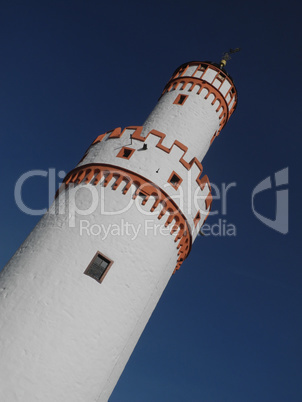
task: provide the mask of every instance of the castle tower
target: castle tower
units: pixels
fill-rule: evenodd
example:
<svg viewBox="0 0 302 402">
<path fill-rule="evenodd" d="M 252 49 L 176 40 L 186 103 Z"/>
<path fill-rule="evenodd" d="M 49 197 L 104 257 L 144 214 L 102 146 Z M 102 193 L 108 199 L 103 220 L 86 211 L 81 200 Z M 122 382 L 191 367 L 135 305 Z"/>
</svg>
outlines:
<svg viewBox="0 0 302 402">
<path fill-rule="evenodd" d="M 235 109 L 237 101 L 237 93 L 231 78 L 217 64 L 206 62 L 190 62 L 179 67 L 167 84 L 157 104 L 143 126 L 117 128 L 99 136 L 94 140 L 77 166 L 66 176 L 53 204 L 1 273 L 0 280 L 0 400 L 10 402 L 24 401 L 37 402 L 78 402 L 107 401 L 158 301 L 172 274 L 179 269 L 209 212 L 211 205 L 211 189 L 208 177 L 204 175 L 201 160 Z"/>
</svg>

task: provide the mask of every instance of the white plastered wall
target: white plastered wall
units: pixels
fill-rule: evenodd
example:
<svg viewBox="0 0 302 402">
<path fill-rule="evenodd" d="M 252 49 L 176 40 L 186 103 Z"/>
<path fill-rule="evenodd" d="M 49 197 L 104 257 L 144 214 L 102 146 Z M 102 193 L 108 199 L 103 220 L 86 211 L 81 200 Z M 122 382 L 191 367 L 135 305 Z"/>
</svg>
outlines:
<svg viewBox="0 0 302 402">
<path fill-rule="evenodd" d="M 150 209 L 151 198 L 145 206 L 135 206 L 142 200 L 132 201 L 130 189 L 126 195 L 122 194 L 122 185 L 116 191 L 111 190 L 114 179 L 107 187 L 86 185 L 80 185 L 60 194 L 60 211 L 64 210 L 64 198 L 68 193 L 71 207 L 60 215 L 54 213 L 54 204 L 29 236 L 1 274 L 0 331 L 1 336 L 0 353 L 0 401 L 62 402 L 69 401 L 75 402 L 107 400 L 175 267 L 177 259 L 177 248 L 169 226 L 166 236 L 151 229 L 146 231 L 144 227 L 147 218 L 149 227 L 164 223 L 157 220 L 158 211 L 144 216 Z M 122 225 L 122 221 L 136 224 L 137 229 L 141 224 L 141 229 L 135 240 L 126 235 L 112 235 L 102 240 L 102 234 L 95 236 L 81 229 L 81 220 L 85 220 L 85 228 L 95 225 Z M 97 250 L 115 261 L 101 284 L 83 273 Z M 72 219 L 74 204 L 72 200 L 75 192 L 76 209 L 87 210 L 91 207 L 91 196 L 87 196 L 88 187 L 106 196 L 106 213 L 115 212 L 111 215 L 100 214 L 98 206 L 95 212 Z M 121 210 L 125 211 L 121 214 L 116 214 Z"/>
</svg>

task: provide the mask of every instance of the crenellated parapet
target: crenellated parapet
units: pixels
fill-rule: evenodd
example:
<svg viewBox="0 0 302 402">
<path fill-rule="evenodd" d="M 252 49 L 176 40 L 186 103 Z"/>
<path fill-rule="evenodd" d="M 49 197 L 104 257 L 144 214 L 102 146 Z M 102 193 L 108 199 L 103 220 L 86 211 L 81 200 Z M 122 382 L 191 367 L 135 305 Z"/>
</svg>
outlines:
<svg viewBox="0 0 302 402">
<path fill-rule="evenodd" d="M 169 145 L 167 135 L 156 130 L 152 130 L 144 135 L 142 126 L 129 126 L 122 130 L 120 127 L 100 135 L 95 139 L 78 165 L 78 167 L 93 164 L 107 164 L 135 173 L 139 173 L 160 188 L 164 190 L 183 212 L 189 224 L 197 230 L 209 214 L 212 200 L 211 188 L 208 176 L 203 174 L 203 167 L 196 157 L 187 160 L 188 147 L 176 139 Z M 200 215 L 202 219 L 195 219 Z"/>
<path fill-rule="evenodd" d="M 195 165 L 199 171 L 198 177 L 196 179 L 197 184 L 201 187 L 202 191 L 206 182 L 209 184 L 208 178 L 205 174 L 201 180 L 200 176 L 203 171 L 203 167 L 196 157 L 192 158 L 190 161 L 186 161 L 184 157 L 188 150 L 188 147 L 183 144 L 179 141 L 175 140 L 169 148 L 162 143 L 167 135 L 163 133 L 156 130 L 151 130 L 144 138 L 141 134 L 144 126 L 130 126 L 123 129 L 120 127 L 116 128 L 113 130 L 99 136 L 93 141 L 92 146 L 106 139 L 110 139 L 119 138 L 129 130 L 135 130 L 131 135 L 131 139 L 146 142 L 149 136 L 154 136 L 159 138 L 157 143 L 155 146 L 166 153 L 170 154 L 173 148 L 174 147 L 179 148 L 183 153 L 179 160 L 179 161 L 188 171 L 191 170 L 193 165 Z M 130 158 L 135 150 L 128 147 L 123 147 L 117 155 L 118 157 L 122 157 L 122 152 L 123 148 L 128 149 L 132 151 L 126 159 L 130 159 Z"/>
</svg>

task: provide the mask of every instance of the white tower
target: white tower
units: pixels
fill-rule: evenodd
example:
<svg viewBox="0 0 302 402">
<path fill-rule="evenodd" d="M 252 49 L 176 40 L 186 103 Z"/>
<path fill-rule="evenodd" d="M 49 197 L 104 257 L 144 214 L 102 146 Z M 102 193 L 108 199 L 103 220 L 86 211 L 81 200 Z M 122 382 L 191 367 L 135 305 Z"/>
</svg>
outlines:
<svg viewBox="0 0 302 402">
<path fill-rule="evenodd" d="M 179 67 L 166 86 L 156 106 L 143 126 L 118 128 L 101 135 L 93 142 L 76 168 L 67 175 L 54 203 L 0 274 L 0 400 L 7 402 L 78 402 L 107 401 L 171 275 L 178 269 L 189 253 L 192 243 L 209 212 L 211 203 L 211 189 L 207 176 L 203 175 L 201 161 L 212 143 L 236 108 L 237 94 L 233 82 L 223 69 L 214 63 L 204 62 L 190 62 Z"/>
</svg>

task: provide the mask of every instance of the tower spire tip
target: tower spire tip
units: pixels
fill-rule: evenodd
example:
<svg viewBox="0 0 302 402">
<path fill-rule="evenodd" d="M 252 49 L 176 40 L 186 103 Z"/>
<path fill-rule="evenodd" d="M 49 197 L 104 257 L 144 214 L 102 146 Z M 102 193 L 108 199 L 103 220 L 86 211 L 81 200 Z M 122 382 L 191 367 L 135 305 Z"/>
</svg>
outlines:
<svg viewBox="0 0 302 402">
<path fill-rule="evenodd" d="M 231 59 L 231 54 L 239 52 L 241 49 L 238 47 L 234 49 L 231 48 L 228 52 L 223 53 L 222 60 L 221 58 L 220 64 L 220 68 L 224 68 L 227 62 L 227 61 Z"/>
</svg>

